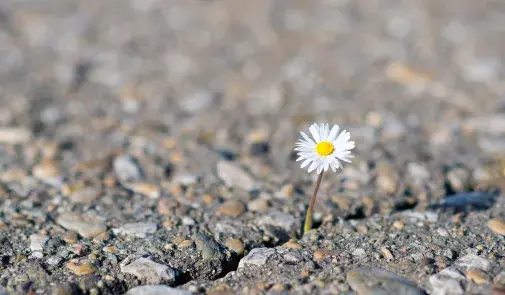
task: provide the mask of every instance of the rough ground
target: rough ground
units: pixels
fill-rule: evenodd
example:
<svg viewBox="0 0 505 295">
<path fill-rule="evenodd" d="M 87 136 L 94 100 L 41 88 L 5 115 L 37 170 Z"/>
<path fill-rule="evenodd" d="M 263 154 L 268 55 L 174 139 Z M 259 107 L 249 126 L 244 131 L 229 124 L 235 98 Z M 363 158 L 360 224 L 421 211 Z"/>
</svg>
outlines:
<svg viewBox="0 0 505 295">
<path fill-rule="evenodd" d="M 33 1 L 1 0 L 0 13 L 0 294 L 357 294 L 505 294 L 505 153 L 505 2 L 500 0 L 394 0 L 234 1 L 89 0 L 83 1 L 47 0 Z M 293 145 L 301 131 L 314 121 L 335 123 L 350 131 L 357 147 L 355 161 L 338 174 L 326 173 L 316 206 L 315 229 L 301 237 L 301 224 L 315 179 L 294 162 Z"/>
</svg>

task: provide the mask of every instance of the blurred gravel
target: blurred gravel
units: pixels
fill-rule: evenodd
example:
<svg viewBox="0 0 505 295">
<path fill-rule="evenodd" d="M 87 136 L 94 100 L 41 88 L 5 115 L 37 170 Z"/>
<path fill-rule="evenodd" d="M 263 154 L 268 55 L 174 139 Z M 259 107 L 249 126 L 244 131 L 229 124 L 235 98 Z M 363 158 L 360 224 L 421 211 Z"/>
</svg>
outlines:
<svg viewBox="0 0 505 295">
<path fill-rule="evenodd" d="M 91 0 L 83 1 L 47 0 L 34 1 L 1 0 L 0 13 L 0 294 L 383 294 L 505 294 L 505 199 L 503 195 L 505 171 L 505 2 L 500 0 L 409 0 L 230 1 Z M 313 122 L 331 122 L 349 130 L 356 143 L 356 159 L 341 172 L 324 176 L 314 216 L 316 229 L 301 237 L 301 225 L 315 178 L 294 163 L 293 145 L 300 132 Z"/>
</svg>

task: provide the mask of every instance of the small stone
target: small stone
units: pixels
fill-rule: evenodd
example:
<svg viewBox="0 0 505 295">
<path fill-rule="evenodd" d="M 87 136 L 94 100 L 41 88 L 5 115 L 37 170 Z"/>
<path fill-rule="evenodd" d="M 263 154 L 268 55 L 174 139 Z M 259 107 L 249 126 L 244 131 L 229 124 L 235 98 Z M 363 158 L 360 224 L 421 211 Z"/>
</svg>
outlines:
<svg viewBox="0 0 505 295">
<path fill-rule="evenodd" d="M 87 261 L 86 261 L 79 264 L 72 262 L 67 263 L 66 267 L 77 275 L 79 276 L 92 274 L 96 272 L 97 269 L 94 265 Z"/>
<path fill-rule="evenodd" d="M 182 222 L 183 224 L 188 226 L 192 226 L 196 225 L 196 221 L 192 218 L 188 216 L 183 216 L 182 218 Z"/>
<path fill-rule="evenodd" d="M 477 284 L 485 284 L 490 282 L 490 278 L 486 273 L 481 270 L 473 268 L 471 268 L 467 271 L 466 276 L 469 280 L 471 280 Z"/>
<path fill-rule="evenodd" d="M 240 260 L 238 268 L 242 268 L 250 265 L 259 266 L 266 264 L 266 263 L 270 257 L 276 253 L 274 249 L 270 248 L 254 248 L 243 258 Z"/>
<path fill-rule="evenodd" d="M 32 169 L 32 174 L 35 178 L 44 179 L 49 179 L 58 177 L 60 174 L 60 170 L 58 166 L 54 160 L 48 159 L 43 159 L 39 164 L 35 165 Z"/>
<path fill-rule="evenodd" d="M 249 211 L 254 212 L 260 212 L 264 213 L 268 212 L 269 208 L 269 202 L 267 199 L 263 198 L 259 198 L 249 202 L 247 206 Z"/>
<path fill-rule="evenodd" d="M 245 205 L 241 201 L 233 200 L 228 200 L 222 204 L 219 209 L 220 213 L 234 217 L 237 217 L 244 213 L 246 209 Z"/>
<path fill-rule="evenodd" d="M 416 295 L 425 295 L 424 291 L 418 287 L 412 282 L 403 277 L 379 268 L 367 267 L 356 267 L 347 273 L 347 282 L 351 287 L 354 290 L 360 295 L 369 294 L 393 294 Z"/>
<path fill-rule="evenodd" d="M 203 258 L 207 260 L 210 259 L 218 259 L 222 257 L 221 247 L 214 239 L 209 236 L 205 235 L 206 234 L 197 233 L 194 239 L 197 247 L 201 252 Z"/>
<path fill-rule="evenodd" d="M 178 247 L 181 248 L 185 248 L 192 247 L 193 245 L 193 241 L 191 240 L 184 240 L 178 244 Z"/>
<path fill-rule="evenodd" d="M 131 156 L 127 155 L 123 155 L 115 158 L 113 163 L 113 167 L 115 172 L 119 179 L 122 183 L 135 182 L 141 180 L 143 177 L 143 172 L 136 160 L 134 160 Z"/>
<path fill-rule="evenodd" d="M 48 237 L 44 235 L 36 234 L 30 236 L 30 250 L 33 251 L 43 251 L 45 245 L 48 240 Z"/>
<path fill-rule="evenodd" d="M 69 231 L 63 235 L 63 240 L 68 243 L 74 243 L 76 242 L 78 238 L 77 233 L 73 231 Z"/>
<path fill-rule="evenodd" d="M 330 255 L 330 251 L 326 250 L 316 250 L 313 255 L 314 260 L 318 261 L 322 260 Z"/>
<path fill-rule="evenodd" d="M 385 258 L 390 260 L 394 259 L 394 257 L 390 250 L 386 247 L 382 247 L 381 249 L 381 253 L 383 254 Z"/>
<path fill-rule="evenodd" d="M 400 230 L 404 228 L 405 227 L 405 223 L 404 222 L 400 220 L 397 220 L 393 222 L 393 227 L 396 229 Z"/>
<path fill-rule="evenodd" d="M 87 218 L 83 216 L 72 213 L 62 213 L 57 219 L 57 223 L 63 227 L 70 230 L 75 231 L 85 238 L 92 238 L 106 231 L 107 230 L 104 224 L 98 221 Z"/>
<path fill-rule="evenodd" d="M 152 199 L 158 199 L 160 196 L 160 189 L 158 186 L 148 183 L 142 182 L 140 183 L 136 183 L 124 184 L 124 186 L 133 192 L 139 194 L 143 195 Z"/>
<path fill-rule="evenodd" d="M 297 229 L 297 223 L 295 217 L 290 214 L 282 212 L 275 211 L 267 215 L 260 217 L 256 223 L 260 226 L 267 225 L 271 226 L 278 227 L 284 230 L 290 235 L 295 233 Z"/>
<path fill-rule="evenodd" d="M 105 248 L 104 246 L 102 250 L 107 253 L 117 253 L 118 251 L 117 247 L 113 246 L 106 246 Z"/>
<path fill-rule="evenodd" d="M 464 294 L 463 288 L 460 282 L 456 279 L 441 274 L 438 274 L 430 276 L 429 280 L 432 290 L 431 295 L 460 295 Z"/>
<path fill-rule="evenodd" d="M 227 186 L 232 187 L 236 187 L 248 191 L 252 190 L 255 186 L 255 182 L 253 178 L 246 172 L 243 169 L 229 161 L 221 160 L 223 161 L 218 162 L 217 167 L 217 173 L 219 177 Z"/>
<path fill-rule="evenodd" d="M 282 247 L 294 249 L 301 249 L 302 247 L 301 245 L 291 240 L 282 245 Z"/>
<path fill-rule="evenodd" d="M 148 222 L 142 223 L 144 222 L 140 222 L 136 223 L 128 223 L 123 225 L 122 227 L 113 229 L 113 232 L 115 235 L 122 234 L 130 236 L 134 236 L 140 238 L 144 238 L 149 234 L 156 232 L 157 228 L 157 224 L 156 223 Z"/>
<path fill-rule="evenodd" d="M 378 163 L 376 168 L 377 172 L 376 182 L 378 189 L 388 194 L 392 194 L 396 192 L 398 184 L 398 175 L 394 172 L 394 168 L 388 163 L 382 161 Z"/>
<path fill-rule="evenodd" d="M 89 204 L 93 202 L 99 196 L 100 192 L 96 189 L 92 187 L 82 189 L 71 192 L 70 199 L 72 203 L 85 204 Z"/>
<path fill-rule="evenodd" d="M 239 239 L 237 239 L 231 238 L 233 239 L 228 239 L 225 244 L 226 247 L 233 251 L 237 254 L 241 256 L 244 254 L 244 250 L 245 251 L 243 242 Z"/>
<path fill-rule="evenodd" d="M 82 256 L 84 254 L 85 248 L 82 244 L 73 244 L 71 247 L 71 251 L 75 254 L 79 256 Z"/>
<path fill-rule="evenodd" d="M 175 200 L 171 198 L 165 197 L 163 198 L 162 198 L 158 201 L 157 210 L 160 214 L 167 215 L 172 215 L 173 210 L 179 206 L 179 203 Z"/>
<path fill-rule="evenodd" d="M 295 186 L 291 183 L 287 183 L 289 184 L 285 184 L 278 193 L 278 196 L 282 198 L 292 197 L 295 191 Z"/>
<path fill-rule="evenodd" d="M 99 242 L 106 241 L 110 239 L 110 235 L 107 231 L 105 232 L 104 232 L 94 237 L 93 240 L 95 242 Z"/>
<path fill-rule="evenodd" d="M 157 263 L 147 258 L 139 258 L 131 263 L 120 268 L 122 273 L 128 273 L 133 275 L 147 284 L 159 284 L 163 282 L 167 284 L 174 283 L 176 275 L 175 270 L 165 265 Z"/>
<path fill-rule="evenodd" d="M 450 170 L 447 174 L 447 178 L 448 182 L 453 190 L 458 192 L 463 191 L 466 189 L 470 179 L 470 174 L 468 170 L 461 168 L 457 168 Z"/>
<path fill-rule="evenodd" d="M 496 234 L 501 235 L 505 235 L 505 220 L 498 218 L 492 218 L 494 219 L 490 219 L 487 224 L 489 228 L 492 231 Z"/>
<path fill-rule="evenodd" d="M 125 295 L 191 295 L 194 294 L 190 291 L 185 290 L 181 289 L 172 288 L 164 285 L 147 285 L 143 286 L 138 286 L 131 289 L 126 292 Z"/>
<path fill-rule="evenodd" d="M 446 197 L 442 202 L 440 206 L 442 207 L 459 208 L 463 208 L 467 206 L 472 206 L 479 209 L 486 209 L 490 207 L 494 204 L 494 199 L 493 195 L 487 192 L 471 192 L 469 193 L 459 193 Z"/>
<path fill-rule="evenodd" d="M 301 261 L 302 261 L 303 258 L 299 252 L 298 251 L 296 252 L 290 252 L 286 253 L 282 256 L 285 261 L 292 263 L 297 263 Z"/>
<path fill-rule="evenodd" d="M 366 252 L 365 250 L 361 248 L 356 248 L 358 249 L 353 250 L 352 254 L 353 256 L 362 257 L 366 256 Z"/>
<path fill-rule="evenodd" d="M 209 295 L 234 295 L 236 294 L 230 286 L 226 284 L 220 284 L 216 286 L 208 291 L 207 292 L 206 294 Z"/>
<path fill-rule="evenodd" d="M 27 143 L 31 140 L 33 136 L 31 131 L 29 129 L 22 127 L 0 127 L 0 143 L 15 144 Z"/>
<path fill-rule="evenodd" d="M 419 163 L 415 162 L 412 162 L 407 165 L 407 173 L 411 180 L 416 184 L 422 184 L 427 182 L 430 178 L 430 173 L 425 166 Z"/>
<path fill-rule="evenodd" d="M 449 232 L 445 229 L 443 228 L 439 228 L 438 227 L 437 232 L 440 236 L 447 237 L 449 236 Z"/>
<path fill-rule="evenodd" d="M 480 269 L 486 271 L 490 271 L 492 267 L 492 266 L 490 261 L 484 258 L 478 256 L 474 254 L 469 254 L 460 258 L 455 262 L 457 266 L 464 267 L 468 269 L 473 268 Z"/>
<path fill-rule="evenodd" d="M 52 256 L 50 257 L 46 260 L 46 262 L 47 264 L 54 267 L 59 265 L 62 260 L 62 258 L 58 256 Z"/>
</svg>

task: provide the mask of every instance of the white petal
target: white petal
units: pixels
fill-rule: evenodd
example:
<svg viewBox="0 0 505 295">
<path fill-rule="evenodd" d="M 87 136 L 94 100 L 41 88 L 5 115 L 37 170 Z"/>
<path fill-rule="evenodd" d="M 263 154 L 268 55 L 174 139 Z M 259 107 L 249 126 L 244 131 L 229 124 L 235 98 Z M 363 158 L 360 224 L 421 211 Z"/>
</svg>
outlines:
<svg viewBox="0 0 505 295">
<path fill-rule="evenodd" d="M 304 138 L 306 142 L 309 143 L 315 144 L 315 142 L 311 139 L 310 138 L 305 132 L 302 131 L 300 132 L 303 138 L 303 140 Z"/>
<path fill-rule="evenodd" d="M 310 173 L 315 170 L 318 166 L 318 161 L 314 161 L 310 166 L 308 169 L 309 174 Z"/>
<path fill-rule="evenodd" d="M 335 140 L 338 133 L 340 129 L 338 125 L 333 125 L 333 126 L 328 136 L 327 141 L 333 142 Z"/>
<path fill-rule="evenodd" d="M 330 163 L 330 159 L 325 159 L 324 166 L 324 171 L 327 171 L 329 167 Z"/>
<path fill-rule="evenodd" d="M 323 170 L 323 166 L 321 165 L 320 165 L 317 170 L 317 174 L 320 174 Z"/>
<path fill-rule="evenodd" d="M 307 166 L 307 165 L 311 163 L 311 161 L 312 160 L 308 159 L 306 160 L 301 164 L 301 168 L 303 168 Z"/>
<path fill-rule="evenodd" d="M 316 143 L 321 141 L 320 138 L 319 129 L 317 125 L 315 124 L 314 124 L 309 127 L 309 130 L 314 139 Z"/>
</svg>

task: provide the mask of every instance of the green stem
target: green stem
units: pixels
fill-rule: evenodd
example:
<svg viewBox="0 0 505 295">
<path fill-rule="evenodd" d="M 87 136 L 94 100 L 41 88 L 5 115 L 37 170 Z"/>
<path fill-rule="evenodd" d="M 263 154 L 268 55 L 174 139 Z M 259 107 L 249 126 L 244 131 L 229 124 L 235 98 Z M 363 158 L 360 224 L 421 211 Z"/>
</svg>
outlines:
<svg viewBox="0 0 505 295">
<path fill-rule="evenodd" d="M 304 229 L 304 234 L 311 230 L 312 226 L 312 218 L 313 210 L 315 203 L 317 195 L 320 185 L 324 171 L 322 171 L 318 176 L 318 177 L 314 191 L 307 211 L 305 220 Z"/>
</svg>

